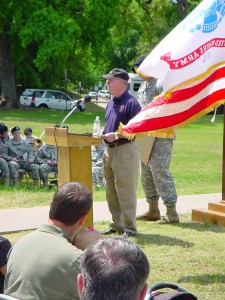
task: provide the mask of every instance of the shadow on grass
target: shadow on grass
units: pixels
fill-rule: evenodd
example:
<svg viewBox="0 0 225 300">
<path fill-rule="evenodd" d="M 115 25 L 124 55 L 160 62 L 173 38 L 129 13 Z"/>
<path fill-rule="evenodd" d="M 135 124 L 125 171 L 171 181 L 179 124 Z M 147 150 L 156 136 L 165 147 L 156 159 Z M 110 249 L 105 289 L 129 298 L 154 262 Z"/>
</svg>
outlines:
<svg viewBox="0 0 225 300">
<path fill-rule="evenodd" d="M 197 283 L 201 285 L 205 285 L 219 283 L 224 283 L 225 281 L 225 274 L 220 274 L 222 273 L 215 274 L 216 273 L 212 274 L 203 274 L 199 275 L 187 276 L 182 277 L 177 280 L 178 283 L 190 282 Z"/>
<path fill-rule="evenodd" d="M 189 248 L 194 246 L 194 243 L 192 243 L 175 238 L 167 236 L 156 234 L 144 234 L 140 233 L 134 238 L 136 239 L 138 244 L 141 245 L 146 245 L 144 244 L 150 245 L 152 244 L 162 246 L 166 245 L 169 246 L 179 246 L 185 248 Z"/>
<path fill-rule="evenodd" d="M 225 232 L 225 227 L 220 226 L 218 225 L 202 223 L 194 222 L 186 222 L 182 223 L 177 223 L 169 225 L 171 226 L 175 226 L 183 229 L 194 230 L 202 232 L 204 231 L 221 232 Z"/>
</svg>

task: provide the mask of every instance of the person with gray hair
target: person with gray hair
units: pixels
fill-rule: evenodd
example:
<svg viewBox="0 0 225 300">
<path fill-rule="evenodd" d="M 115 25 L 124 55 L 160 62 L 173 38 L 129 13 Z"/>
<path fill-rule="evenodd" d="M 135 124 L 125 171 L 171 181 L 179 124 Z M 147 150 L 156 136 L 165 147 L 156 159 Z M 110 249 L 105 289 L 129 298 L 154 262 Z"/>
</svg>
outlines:
<svg viewBox="0 0 225 300">
<path fill-rule="evenodd" d="M 84 252 L 81 258 L 81 273 L 78 274 L 77 281 L 79 295 L 81 300 L 143 300 L 147 291 L 147 286 L 146 281 L 149 275 L 150 270 L 150 266 L 147 258 L 143 251 L 133 242 L 122 237 L 108 237 L 110 238 L 101 239 L 89 246 Z"/>
<path fill-rule="evenodd" d="M 141 108 L 137 101 L 128 91 L 127 87 L 129 76 L 125 70 L 121 69 L 113 69 L 110 73 L 102 76 L 105 80 L 110 93 L 113 97 L 107 104 L 105 116 L 105 123 L 102 137 L 106 143 L 106 146 L 103 159 L 104 166 L 103 171 L 106 182 L 106 197 L 109 210 L 112 216 L 112 222 L 107 230 L 106 230 L 101 234 L 110 235 L 116 232 L 122 233 L 125 238 L 133 237 L 137 234 L 136 217 L 137 198 L 136 196 L 138 175 L 139 157 L 139 152 L 135 140 L 129 140 L 118 131 L 120 123 L 125 125 L 134 117 L 138 114 Z"/>
</svg>

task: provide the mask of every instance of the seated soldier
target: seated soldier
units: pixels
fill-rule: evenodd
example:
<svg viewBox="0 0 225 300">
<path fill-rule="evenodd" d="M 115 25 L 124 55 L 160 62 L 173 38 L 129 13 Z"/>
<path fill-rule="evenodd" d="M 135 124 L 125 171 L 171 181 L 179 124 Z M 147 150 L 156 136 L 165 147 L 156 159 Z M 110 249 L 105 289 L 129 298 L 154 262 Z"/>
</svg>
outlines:
<svg viewBox="0 0 225 300">
<path fill-rule="evenodd" d="M 38 188 L 38 183 L 40 178 L 38 165 L 34 163 L 34 156 L 32 150 L 25 140 L 22 140 L 20 134 L 20 127 L 16 126 L 12 128 L 11 132 L 13 136 L 13 138 L 7 142 L 8 152 L 8 154 L 6 158 L 9 163 L 9 168 L 10 174 L 13 180 L 15 185 L 18 185 L 18 179 L 19 175 L 17 170 L 22 169 L 30 173 L 34 183 L 34 188 Z"/>
<path fill-rule="evenodd" d="M 92 177 L 93 189 L 95 189 L 100 180 L 103 180 L 103 156 L 105 148 L 105 146 L 104 141 L 102 144 L 95 146 L 92 147 Z"/>
<path fill-rule="evenodd" d="M 30 146 L 33 152 L 35 159 L 37 156 L 37 152 L 38 154 L 39 147 L 36 142 L 37 138 L 37 137 L 32 134 L 32 129 L 30 128 L 25 128 L 24 133 L 25 139 L 26 141 Z"/>
<path fill-rule="evenodd" d="M 57 152 L 57 148 L 55 145 L 51 145 L 45 144 L 39 150 L 37 156 L 37 161 L 40 165 L 40 177 L 43 182 L 44 187 L 47 188 L 48 188 L 48 175 L 50 172 L 54 172 L 57 173 L 58 171 Z"/>
<path fill-rule="evenodd" d="M 6 145 L 2 140 L 2 133 L 4 130 L 6 126 L 2 125 L 4 126 L 0 126 L 0 165 L 1 177 L 3 178 L 5 186 L 9 187 L 10 175 L 8 165 L 8 161 L 7 163 L 6 158 L 8 151 L 8 149 Z"/>
<path fill-rule="evenodd" d="M 1 128 L 1 138 L 3 142 L 3 143 L 7 143 L 12 137 L 9 135 L 8 128 L 7 126 L 3 125 Z"/>
</svg>

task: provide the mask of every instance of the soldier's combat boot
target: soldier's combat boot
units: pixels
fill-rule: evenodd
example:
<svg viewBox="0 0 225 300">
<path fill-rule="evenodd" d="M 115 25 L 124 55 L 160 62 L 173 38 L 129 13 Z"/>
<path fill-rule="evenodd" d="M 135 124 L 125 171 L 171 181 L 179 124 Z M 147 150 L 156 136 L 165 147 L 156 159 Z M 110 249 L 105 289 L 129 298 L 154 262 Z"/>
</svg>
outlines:
<svg viewBox="0 0 225 300">
<path fill-rule="evenodd" d="M 178 223 L 179 223 L 179 217 L 176 210 L 176 204 L 168 204 L 166 205 L 167 213 L 166 211 L 166 216 L 162 217 L 163 218 L 155 223 L 161 224 Z"/>
<path fill-rule="evenodd" d="M 150 221 L 156 221 L 161 219 L 159 218 L 161 218 L 159 209 L 158 204 L 158 200 L 154 200 L 149 203 L 149 211 L 145 213 L 144 214 L 139 216 L 136 218 L 137 220 Z"/>
<path fill-rule="evenodd" d="M 37 189 L 39 186 L 39 180 L 33 180 L 34 186 L 33 184 L 34 189 Z"/>
<path fill-rule="evenodd" d="M 10 181 L 9 177 L 5 177 L 4 180 L 4 185 L 7 187 L 9 187 L 9 183 Z"/>
<path fill-rule="evenodd" d="M 18 186 L 19 183 L 18 178 L 14 178 L 13 181 L 14 186 Z"/>
</svg>

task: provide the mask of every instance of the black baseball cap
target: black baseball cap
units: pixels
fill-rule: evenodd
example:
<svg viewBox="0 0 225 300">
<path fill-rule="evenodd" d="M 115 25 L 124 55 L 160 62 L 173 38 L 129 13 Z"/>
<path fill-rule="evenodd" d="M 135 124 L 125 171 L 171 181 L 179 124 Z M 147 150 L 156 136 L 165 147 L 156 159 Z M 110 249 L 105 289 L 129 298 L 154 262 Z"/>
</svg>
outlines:
<svg viewBox="0 0 225 300">
<path fill-rule="evenodd" d="M 20 131 L 20 127 L 16 126 L 11 129 L 11 133 L 14 133 L 16 131 Z"/>
<path fill-rule="evenodd" d="M 132 69 L 134 73 L 136 73 L 135 69 L 139 67 L 145 59 L 146 57 L 147 56 L 143 56 L 141 57 L 132 65 Z"/>
<path fill-rule="evenodd" d="M 107 74 L 102 76 L 102 78 L 107 79 L 105 80 L 111 79 L 117 77 L 122 79 L 128 81 L 129 77 L 128 73 L 125 70 L 121 69 L 112 69 L 114 70 L 110 71 L 111 72 Z"/>
</svg>

